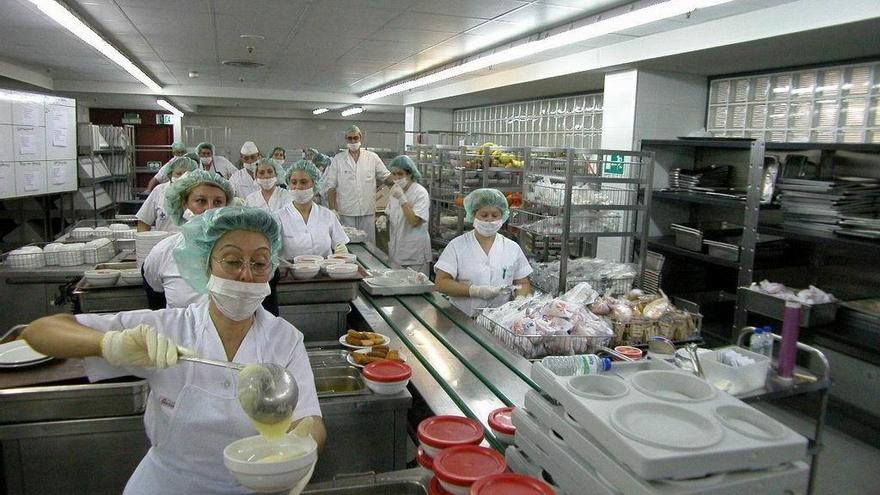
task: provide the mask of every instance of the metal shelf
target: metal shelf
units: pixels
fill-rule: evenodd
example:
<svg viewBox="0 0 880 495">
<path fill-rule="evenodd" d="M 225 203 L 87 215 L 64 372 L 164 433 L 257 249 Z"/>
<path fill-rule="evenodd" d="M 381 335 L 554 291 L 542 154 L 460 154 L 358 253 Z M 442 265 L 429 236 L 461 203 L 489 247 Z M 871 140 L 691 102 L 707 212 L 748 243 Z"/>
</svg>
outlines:
<svg viewBox="0 0 880 495">
<path fill-rule="evenodd" d="M 809 232 L 788 228 L 764 225 L 760 225 L 758 229 L 759 233 L 781 236 L 789 239 L 814 243 L 823 250 L 838 252 L 843 249 L 851 250 L 859 256 L 880 256 L 880 242 L 875 242 L 867 240 L 862 240 L 840 236 L 830 233 Z"/>
<path fill-rule="evenodd" d="M 674 237 L 670 236 L 664 236 L 662 237 L 653 237 L 648 239 L 648 246 L 650 249 L 696 260 L 706 263 L 738 270 L 740 269 L 740 263 L 726 260 L 710 256 L 707 254 L 684 249 L 674 244 Z"/>
<path fill-rule="evenodd" d="M 741 149 L 746 150 L 750 149 L 754 139 L 740 139 L 706 138 L 704 139 L 662 139 L 658 140 L 652 139 L 646 139 L 641 141 L 642 149 L 646 146 L 670 146 L 693 147 L 728 148 L 729 149 Z"/>
</svg>

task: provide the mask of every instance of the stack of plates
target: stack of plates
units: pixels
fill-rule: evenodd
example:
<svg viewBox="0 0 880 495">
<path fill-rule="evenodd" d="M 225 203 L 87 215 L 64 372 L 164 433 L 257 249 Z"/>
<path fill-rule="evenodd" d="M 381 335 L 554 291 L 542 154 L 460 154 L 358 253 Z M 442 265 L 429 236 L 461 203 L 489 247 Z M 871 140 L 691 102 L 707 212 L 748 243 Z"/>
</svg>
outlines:
<svg viewBox="0 0 880 495">
<path fill-rule="evenodd" d="M 49 361 L 54 358 L 39 353 L 32 349 L 25 340 L 17 340 L 4 344 L 0 345 L 0 369 L 9 368 L 18 368 L 32 366 Z"/>
<path fill-rule="evenodd" d="M 661 275 L 659 271 L 645 269 L 641 286 L 644 292 L 650 294 L 658 294 L 661 287 Z"/>
<path fill-rule="evenodd" d="M 172 233 L 164 231 L 151 231 L 139 232 L 135 234 L 136 259 L 138 268 L 142 266 L 144 260 L 154 246 Z"/>
</svg>

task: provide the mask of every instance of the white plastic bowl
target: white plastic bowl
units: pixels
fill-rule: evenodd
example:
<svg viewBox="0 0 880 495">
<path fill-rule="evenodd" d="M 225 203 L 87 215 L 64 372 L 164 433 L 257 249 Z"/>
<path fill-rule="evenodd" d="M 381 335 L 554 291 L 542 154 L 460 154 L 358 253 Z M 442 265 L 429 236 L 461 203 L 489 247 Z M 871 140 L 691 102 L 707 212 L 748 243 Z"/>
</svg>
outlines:
<svg viewBox="0 0 880 495">
<path fill-rule="evenodd" d="M 300 255 L 293 258 L 294 263 L 308 263 L 321 264 L 324 260 L 323 256 L 317 255 Z"/>
<path fill-rule="evenodd" d="M 325 266 L 324 268 L 327 274 L 332 278 L 350 278 L 358 272 L 358 265 L 345 263 L 337 264 Z"/>
<path fill-rule="evenodd" d="M 409 378 L 402 381 L 394 382 L 379 382 L 371 380 L 363 376 L 364 381 L 373 392 L 380 395 L 395 395 L 405 390 L 410 380 Z"/>
<path fill-rule="evenodd" d="M 142 284 L 143 278 L 140 269 L 128 269 L 120 271 L 120 276 L 123 282 L 130 285 L 138 285 Z"/>
<path fill-rule="evenodd" d="M 130 226 L 126 224 L 120 223 L 114 223 L 109 226 L 110 230 L 115 231 L 126 231 L 130 230 Z"/>
<path fill-rule="evenodd" d="M 84 272 L 84 276 L 87 282 L 92 285 L 98 287 L 111 286 L 116 284 L 120 276 L 120 272 L 117 270 L 88 270 Z"/>
<path fill-rule="evenodd" d="M 303 263 L 296 263 L 292 265 L 291 269 L 293 273 L 293 278 L 299 280 L 310 279 L 314 277 L 319 273 L 321 268 L 320 265 L 305 262 Z"/>
<path fill-rule="evenodd" d="M 341 260 L 347 263 L 356 263 L 357 259 L 357 255 L 348 253 L 341 253 L 337 254 L 332 254 L 327 257 L 327 260 L 331 260 L 336 259 Z"/>
<path fill-rule="evenodd" d="M 259 434 L 236 441 L 223 448 L 224 464 L 237 481 L 247 488 L 259 492 L 277 492 L 289 490 L 307 475 L 310 468 L 317 458 L 317 445 L 311 437 L 297 437 L 293 435 L 287 435 L 279 442 L 270 442 Z M 260 459 L 277 454 L 293 454 L 278 461 L 259 462 Z"/>
<path fill-rule="evenodd" d="M 443 449 L 434 447 L 428 445 L 423 442 L 419 442 L 420 446 L 426 455 L 433 459 L 435 457 L 443 450 Z"/>
</svg>

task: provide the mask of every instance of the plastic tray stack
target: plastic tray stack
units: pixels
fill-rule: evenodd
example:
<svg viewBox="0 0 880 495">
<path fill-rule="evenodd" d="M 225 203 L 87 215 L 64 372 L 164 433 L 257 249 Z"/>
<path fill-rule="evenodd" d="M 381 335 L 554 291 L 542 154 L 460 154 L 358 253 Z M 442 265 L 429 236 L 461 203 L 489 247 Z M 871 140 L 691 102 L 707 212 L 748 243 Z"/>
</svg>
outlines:
<svg viewBox="0 0 880 495">
<path fill-rule="evenodd" d="M 631 363 L 618 363 L 606 374 L 559 377 L 538 363 L 533 363 L 531 376 L 549 398 L 532 391 L 527 392 L 523 408 L 514 410 L 513 421 L 517 428 L 516 447 L 551 476 L 561 489 L 571 493 L 619 494 L 680 494 L 805 493 L 808 480 L 808 466 L 800 460 L 806 455 L 807 440 L 788 428 L 726 393 L 720 392 L 698 378 L 660 360 L 644 360 Z"/>
</svg>

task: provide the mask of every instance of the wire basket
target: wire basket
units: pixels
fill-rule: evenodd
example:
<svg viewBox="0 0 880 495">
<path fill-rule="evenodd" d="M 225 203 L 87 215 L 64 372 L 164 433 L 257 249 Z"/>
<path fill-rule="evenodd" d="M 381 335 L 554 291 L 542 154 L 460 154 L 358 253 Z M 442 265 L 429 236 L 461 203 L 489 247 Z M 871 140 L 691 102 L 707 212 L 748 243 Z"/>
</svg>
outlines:
<svg viewBox="0 0 880 495">
<path fill-rule="evenodd" d="M 566 287 L 560 291 L 558 273 L 551 273 L 541 277 L 529 277 L 534 286 L 544 292 L 551 293 L 564 292 L 569 290 L 579 283 L 585 282 L 589 283 L 592 288 L 601 294 L 612 296 L 627 294 L 632 288 L 636 276 L 623 276 L 592 278 L 585 278 L 567 277 L 566 282 Z"/>
<path fill-rule="evenodd" d="M 8 253 L 4 262 L 4 265 L 10 268 L 27 269 L 40 268 L 46 266 L 45 254 L 42 252 L 35 253 L 27 252 L 22 252 L 19 250 L 15 250 Z"/>
<path fill-rule="evenodd" d="M 639 345 L 646 344 L 653 336 L 661 336 L 673 341 L 680 341 L 691 340 L 700 336 L 703 316 L 698 313 L 692 313 L 682 310 L 676 310 L 665 314 L 656 320 L 640 317 L 634 317 L 626 322 L 615 321 L 612 317 L 606 317 L 614 332 L 615 345 Z"/>
<path fill-rule="evenodd" d="M 607 347 L 614 337 L 607 336 L 559 335 L 527 335 L 515 334 L 510 329 L 481 313 L 476 319 L 477 323 L 497 337 L 506 347 L 528 359 L 540 359 L 547 356 L 585 354 L 594 353 L 602 347 Z"/>
<path fill-rule="evenodd" d="M 578 234 L 603 233 L 607 234 L 624 233 L 626 226 L 621 220 L 620 212 L 604 211 L 582 211 L 572 212 L 568 231 L 572 234 Z M 560 215 L 547 215 L 521 210 L 511 212 L 510 225 L 538 235 L 552 235 L 561 236 L 564 228 L 564 218 Z"/>
</svg>

